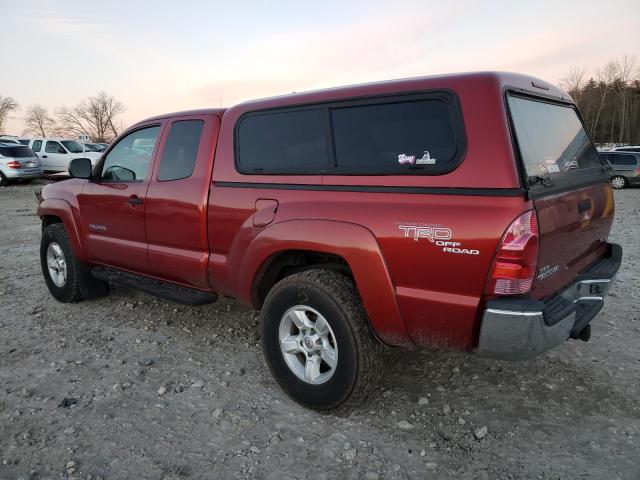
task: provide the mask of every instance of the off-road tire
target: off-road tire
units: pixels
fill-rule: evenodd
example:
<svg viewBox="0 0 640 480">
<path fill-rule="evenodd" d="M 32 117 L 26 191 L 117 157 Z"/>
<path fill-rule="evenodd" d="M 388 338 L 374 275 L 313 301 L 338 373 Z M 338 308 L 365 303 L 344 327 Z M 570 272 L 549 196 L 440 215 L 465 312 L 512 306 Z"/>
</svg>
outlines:
<svg viewBox="0 0 640 480">
<path fill-rule="evenodd" d="M 283 279 L 270 290 L 261 311 L 262 348 L 267 363 L 273 376 L 284 391 L 294 400 L 310 408 L 321 410 L 332 409 L 341 406 L 362 405 L 374 388 L 378 385 L 382 372 L 384 347 L 374 336 L 370 328 L 367 316 L 353 281 L 340 273 L 331 270 L 315 269 L 294 274 Z M 308 306 L 320 312 L 329 323 L 336 337 L 338 348 L 338 359 L 334 374 L 324 383 L 315 386 L 298 378 L 288 366 L 280 347 L 278 332 L 281 319 L 286 311 L 297 305 Z"/>
<path fill-rule="evenodd" d="M 63 303 L 71 303 L 86 299 L 98 298 L 106 295 L 110 292 L 108 283 L 94 278 L 90 272 L 90 267 L 76 258 L 72 252 L 67 233 L 62 223 L 56 223 L 43 228 L 40 250 L 40 258 L 43 275 L 48 288 L 55 299 Z M 51 242 L 57 243 L 61 248 L 65 258 L 67 273 L 66 282 L 60 287 L 53 282 L 47 266 L 47 249 Z"/>
</svg>

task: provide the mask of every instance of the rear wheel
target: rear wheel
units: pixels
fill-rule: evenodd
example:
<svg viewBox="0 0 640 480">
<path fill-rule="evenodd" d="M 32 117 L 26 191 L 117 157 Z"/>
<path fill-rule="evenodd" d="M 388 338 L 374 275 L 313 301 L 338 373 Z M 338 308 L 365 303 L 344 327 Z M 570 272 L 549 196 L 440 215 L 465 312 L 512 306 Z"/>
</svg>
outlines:
<svg viewBox="0 0 640 480">
<path fill-rule="evenodd" d="M 76 302 L 82 299 L 96 298 L 108 294 L 109 288 L 107 283 L 92 277 L 88 266 L 78 260 L 73 254 L 64 225 L 60 223 L 56 223 L 45 228 L 42 233 L 40 255 L 42 270 L 48 289 L 57 300 L 64 303 Z"/>
<path fill-rule="evenodd" d="M 621 176 L 615 176 L 611 178 L 611 184 L 614 189 L 621 189 L 626 187 L 627 185 L 627 179 Z"/>
<path fill-rule="evenodd" d="M 2 172 L 0 172 L 0 186 L 7 186 L 9 182 Z"/>
<path fill-rule="evenodd" d="M 273 375 L 285 393 L 303 405 L 317 409 L 329 409 L 337 407 L 345 403 L 356 404 L 364 401 L 381 376 L 383 347 L 373 336 L 355 286 L 351 280 L 337 272 L 326 270 L 310 270 L 286 277 L 274 286 L 267 296 L 261 313 L 262 340 L 264 355 Z"/>
</svg>

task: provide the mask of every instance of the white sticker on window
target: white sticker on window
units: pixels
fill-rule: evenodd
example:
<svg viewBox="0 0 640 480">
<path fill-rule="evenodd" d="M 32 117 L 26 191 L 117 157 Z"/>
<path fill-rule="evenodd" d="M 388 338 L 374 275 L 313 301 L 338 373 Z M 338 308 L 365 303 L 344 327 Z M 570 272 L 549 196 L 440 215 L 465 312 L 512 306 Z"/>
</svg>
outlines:
<svg viewBox="0 0 640 480">
<path fill-rule="evenodd" d="M 432 158 L 430 155 L 429 151 L 425 150 L 422 157 L 417 159 L 415 163 L 418 165 L 432 165 L 436 163 L 436 158 Z"/>
<path fill-rule="evenodd" d="M 398 163 L 401 165 L 412 165 L 416 163 L 416 157 L 413 155 L 398 154 Z"/>
</svg>

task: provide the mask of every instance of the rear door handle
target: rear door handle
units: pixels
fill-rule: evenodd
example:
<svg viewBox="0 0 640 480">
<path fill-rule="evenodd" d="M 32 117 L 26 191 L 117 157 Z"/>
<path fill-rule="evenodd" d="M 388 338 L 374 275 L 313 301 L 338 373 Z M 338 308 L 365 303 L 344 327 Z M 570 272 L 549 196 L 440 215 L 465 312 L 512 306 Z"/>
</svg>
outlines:
<svg viewBox="0 0 640 480">
<path fill-rule="evenodd" d="M 42 155 L 42 158 L 48 158 L 47 155 Z"/>
<path fill-rule="evenodd" d="M 139 196 L 133 195 L 126 201 L 131 205 L 139 205 L 143 204 L 143 200 L 138 197 Z"/>
</svg>

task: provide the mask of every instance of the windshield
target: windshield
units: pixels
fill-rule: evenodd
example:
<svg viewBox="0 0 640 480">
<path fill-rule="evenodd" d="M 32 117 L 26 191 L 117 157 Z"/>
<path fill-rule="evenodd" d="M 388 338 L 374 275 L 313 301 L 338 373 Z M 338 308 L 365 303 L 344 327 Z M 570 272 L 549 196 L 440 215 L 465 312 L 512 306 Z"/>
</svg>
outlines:
<svg viewBox="0 0 640 480">
<path fill-rule="evenodd" d="M 573 106 L 557 104 L 515 96 L 509 96 L 508 102 L 518 144 L 530 185 L 540 184 L 548 186 L 558 183 L 574 183 L 576 178 L 580 178 L 597 173 L 601 176 L 603 164 L 599 157 L 595 148 L 591 143 Z"/>
<path fill-rule="evenodd" d="M 71 140 L 64 140 L 60 142 L 66 147 L 66 148 L 69 152 L 74 153 L 81 153 L 84 151 L 83 146 L 79 143 L 75 141 Z"/>
</svg>

